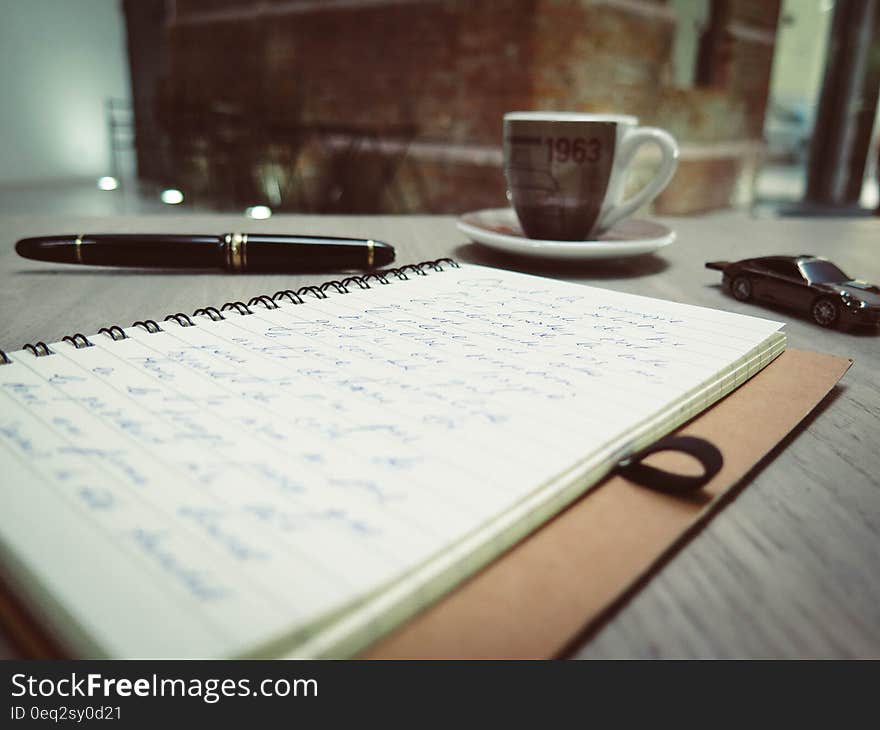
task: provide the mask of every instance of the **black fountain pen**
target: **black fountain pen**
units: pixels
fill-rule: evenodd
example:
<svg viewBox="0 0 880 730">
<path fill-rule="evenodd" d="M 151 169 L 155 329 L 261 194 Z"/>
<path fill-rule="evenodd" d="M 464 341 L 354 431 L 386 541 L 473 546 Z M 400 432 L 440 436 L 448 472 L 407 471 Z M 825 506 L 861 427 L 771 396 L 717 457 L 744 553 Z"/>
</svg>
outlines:
<svg viewBox="0 0 880 730">
<path fill-rule="evenodd" d="M 103 266 L 117 266 L 172 269 L 187 268 L 203 269 L 218 268 L 233 272 L 298 272 L 369 269 L 392 262 L 395 256 L 394 246 L 376 240 L 300 235 L 230 233 L 217 235 L 113 234 L 54 235 L 21 239 L 16 244 L 16 251 L 20 256 L 34 260 Z"/>
</svg>

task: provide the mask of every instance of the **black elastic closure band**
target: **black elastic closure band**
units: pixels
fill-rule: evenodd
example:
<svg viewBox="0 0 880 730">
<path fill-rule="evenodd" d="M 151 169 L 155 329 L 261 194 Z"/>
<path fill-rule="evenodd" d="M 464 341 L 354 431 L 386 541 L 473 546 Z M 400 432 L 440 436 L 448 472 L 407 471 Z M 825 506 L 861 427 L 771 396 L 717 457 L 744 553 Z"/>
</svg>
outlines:
<svg viewBox="0 0 880 730">
<path fill-rule="evenodd" d="M 717 447 L 705 439 L 691 436 L 668 436 L 658 441 L 621 463 L 619 473 L 630 481 L 645 487 L 673 494 L 685 494 L 702 488 L 719 472 L 723 465 L 723 456 Z M 705 472 L 701 475 L 693 476 L 673 473 L 642 463 L 643 458 L 661 451 L 678 451 L 694 457 L 702 466 Z"/>
</svg>

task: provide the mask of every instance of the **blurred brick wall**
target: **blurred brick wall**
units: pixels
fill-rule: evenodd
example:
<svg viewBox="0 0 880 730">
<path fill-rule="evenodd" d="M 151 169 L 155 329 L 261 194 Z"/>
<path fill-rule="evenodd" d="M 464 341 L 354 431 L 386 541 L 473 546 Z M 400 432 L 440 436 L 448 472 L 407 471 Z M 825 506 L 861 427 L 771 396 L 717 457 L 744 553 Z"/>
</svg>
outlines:
<svg viewBox="0 0 880 730">
<path fill-rule="evenodd" d="M 500 166 L 501 116 L 514 108 L 625 112 L 670 130 L 683 144 L 682 165 L 672 184 L 654 206 L 661 213 L 691 212 L 726 206 L 740 196 L 759 152 L 780 0 L 729 0 L 711 85 L 678 89 L 672 84 L 671 58 L 676 28 L 675 12 L 661 0 L 177 0 L 167 31 L 170 54 L 164 99 L 199 107 L 224 105 L 272 120 L 261 134 L 277 141 L 300 134 L 281 161 L 297 160 L 293 171 L 274 161 L 275 186 L 287 190 L 308 189 L 306 197 L 289 194 L 284 199 L 321 210 L 454 212 L 506 204 Z M 633 177 L 649 176 L 652 154 L 646 150 Z M 210 178 L 212 155 L 207 151 L 199 169 Z M 249 166 L 260 165 L 259 156 L 246 159 Z M 254 172 L 255 189 L 266 176 Z"/>
</svg>

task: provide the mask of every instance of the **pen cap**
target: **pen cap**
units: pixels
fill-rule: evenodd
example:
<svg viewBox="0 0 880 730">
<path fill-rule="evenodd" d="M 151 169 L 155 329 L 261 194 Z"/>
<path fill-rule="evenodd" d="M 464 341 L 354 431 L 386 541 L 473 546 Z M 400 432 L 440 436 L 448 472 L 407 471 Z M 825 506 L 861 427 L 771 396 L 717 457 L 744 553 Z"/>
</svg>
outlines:
<svg viewBox="0 0 880 730">
<path fill-rule="evenodd" d="M 382 266 L 394 261 L 394 248 L 386 243 L 369 239 L 359 239 L 313 236 L 299 236 L 295 237 L 266 234 L 245 234 L 242 241 L 242 270 L 254 272 L 292 272 L 360 270 Z"/>
</svg>

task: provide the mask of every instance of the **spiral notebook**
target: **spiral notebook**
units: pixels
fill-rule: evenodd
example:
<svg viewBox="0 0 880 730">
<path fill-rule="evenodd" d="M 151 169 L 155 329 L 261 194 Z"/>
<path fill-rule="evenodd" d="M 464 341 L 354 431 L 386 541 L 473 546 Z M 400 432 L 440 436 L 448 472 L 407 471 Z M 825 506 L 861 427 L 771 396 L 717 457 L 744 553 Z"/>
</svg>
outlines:
<svg viewBox="0 0 880 730">
<path fill-rule="evenodd" d="M 626 458 L 708 407 L 759 371 L 785 348 L 785 336 L 776 322 L 442 259 L 223 304 L 69 337 L 58 343 L 37 343 L 0 357 L 0 464 L 4 481 L 0 509 L 0 562 L 4 578 L 54 637 L 74 656 L 143 657 L 351 656 L 432 602 L 578 497 Z"/>
</svg>

